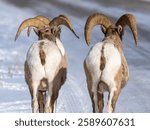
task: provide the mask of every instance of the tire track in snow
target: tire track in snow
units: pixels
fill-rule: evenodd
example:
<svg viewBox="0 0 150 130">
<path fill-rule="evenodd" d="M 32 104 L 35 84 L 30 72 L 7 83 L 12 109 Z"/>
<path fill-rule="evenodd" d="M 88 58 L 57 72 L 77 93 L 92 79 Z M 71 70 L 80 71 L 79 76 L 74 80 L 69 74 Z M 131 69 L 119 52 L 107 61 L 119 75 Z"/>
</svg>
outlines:
<svg viewBox="0 0 150 130">
<path fill-rule="evenodd" d="M 0 103 L 0 112 L 5 112 L 5 113 L 9 112 L 13 113 L 16 112 L 22 113 L 26 112 L 24 113 L 32 111 L 31 110 L 30 105 L 30 101 L 26 100 L 22 100 L 20 101 L 8 102 L 4 102 Z"/>
<path fill-rule="evenodd" d="M 68 74 L 68 81 L 67 81 L 65 86 L 62 86 L 62 87 L 58 101 L 58 105 L 57 112 L 72 112 L 70 113 L 74 112 L 78 113 L 83 112 L 89 112 L 89 106 L 88 104 L 84 104 L 87 102 L 83 102 L 84 98 L 85 98 L 81 89 L 79 84 L 77 83 L 76 82 L 75 78 L 71 75 Z"/>
</svg>

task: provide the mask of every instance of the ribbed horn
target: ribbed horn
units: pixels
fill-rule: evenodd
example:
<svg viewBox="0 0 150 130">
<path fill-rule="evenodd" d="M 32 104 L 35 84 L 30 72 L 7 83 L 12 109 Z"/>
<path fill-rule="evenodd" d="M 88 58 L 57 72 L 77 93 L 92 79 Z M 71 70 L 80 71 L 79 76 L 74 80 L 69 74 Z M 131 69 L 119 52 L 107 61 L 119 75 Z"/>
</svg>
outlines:
<svg viewBox="0 0 150 130">
<path fill-rule="evenodd" d="M 91 33 L 92 30 L 94 26 L 98 25 L 102 25 L 106 28 L 107 28 L 114 23 L 108 18 L 108 17 L 103 14 L 97 13 L 90 15 L 87 20 L 85 26 L 85 31 L 84 29 L 85 33 L 84 31 L 85 38 L 85 42 L 86 40 L 87 45 L 90 45 Z"/>
<path fill-rule="evenodd" d="M 40 15 L 37 16 L 33 18 L 38 19 L 42 21 L 43 22 L 45 22 L 43 23 L 47 25 L 51 22 L 50 21 L 47 17 Z M 28 38 L 32 29 L 32 27 L 29 27 L 27 31 L 27 32 Z"/>
<path fill-rule="evenodd" d="M 33 27 L 40 28 L 44 26 L 45 24 L 40 20 L 32 18 L 30 18 L 28 19 L 23 21 L 19 27 L 15 37 L 15 41 L 16 41 L 21 32 L 27 27 Z"/>
<path fill-rule="evenodd" d="M 57 17 L 60 17 L 66 19 L 69 23 L 70 19 L 66 16 L 62 14 Z"/>
<path fill-rule="evenodd" d="M 55 25 L 54 26 L 64 25 L 70 29 L 77 38 L 79 38 L 79 37 L 75 32 L 72 27 L 71 22 L 68 17 L 64 15 L 59 15 L 61 16 L 56 17 L 51 21 L 49 25 L 51 26 Z"/>
<path fill-rule="evenodd" d="M 120 25 L 124 28 L 127 24 L 128 25 L 132 32 L 135 42 L 136 46 L 138 45 L 137 41 L 138 43 L 138 33 L 137 29 L 136 18 L 131 14 L 125 14 L 123 15 L 122 15 L 116 23 L 117 26 Z"/>
<path fill-rule="evenodd" d="M 34 17 L 42 21 L 46 24 L 49 24 L 50 20 L 46 17 L 41 15 Z"/>
</svg>

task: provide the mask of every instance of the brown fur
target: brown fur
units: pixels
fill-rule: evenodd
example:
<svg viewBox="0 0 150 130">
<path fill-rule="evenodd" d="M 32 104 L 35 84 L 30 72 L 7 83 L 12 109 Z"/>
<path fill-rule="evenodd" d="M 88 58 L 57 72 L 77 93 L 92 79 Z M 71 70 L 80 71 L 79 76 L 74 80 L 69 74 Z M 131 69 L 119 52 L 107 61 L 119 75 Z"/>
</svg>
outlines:
<svg viewBox="0 0 150 130">
<path fill-rule="evenodd" d="M 47 39 L 51 41 L 56 42 L 56 37 L 60 39 L 61 28 L 59 27 L 53 26 L 51 27 L 43 28 L 38 31 L 38 34 L 39 40 Z"/>
<path fill-rule="evenodd" d="M 105 82 L 101 81 L 101 78 L 99 84 L 98 82 L 97 91 L 98 104 L 99 112 L 102 113 L 103 112 L 104 104 L 104 100 L 103 97 L 104 99 L 104 94 L 102 94 L 106 91 L 108 91 L 108 86 Z"/>
<path fill-rule="evenodd" d="M 41 79 L 38 91 L 38 97 L 39 111 L 40 113 L 44 113 L 45 104 L 46 100 L 46 92 L 48 89 L 48 80 L 46 78 L 42 78 L 44 79 Z"/>
<path fill-rule="evenodd" d="M 45 64 L 45 61 L 46 57 L 45 53 L 43 49 L 44 42 L 41 42 L 39 48 L 39 55 L 41 62 L 41 63 L 44 67 Z"/>
<path fill-rule="evenodd" d="M 108 85 L 100 79 L 100 82 L 99 82 L 97 90 L 98 90 L 98 93 L 104 93 L 102 92 L 108 91 Z"/>
<path fill-rule="evenodd" d="M 45 91 L 49 88 L 47 88 L 48 86 L 48 79 L 46 78 L 42 78 L 44 79 L 41 79 L 39 87 L 39 90 L 44 92 Z"/>
<path fill-rule="evenodd" d="M 122 77 L 121 88 L 123 88 L 126 84 L 129 78 L 129 72 L 127 62 L 124 56 L 122 56 L 122 71 L 121 69 L 122 73 Z"/>
<path fill-rule="evenodd" d="M 28 85 L 31 96 L 33 99 L 32 90 L 33 92 L 32 87 L 32 85 L 31 87 L 32 83 L 32 74 L 31 73 L 28 65 L 26 61 L 24 65 L 25 76 L 25 80 Z"/>
<path fill-rule="evenodd" d="M 104 105 L 104 101 L 103 97 L 104 99 L 104 94 L 102 93 L 98 93 L 98 104 L 99 112 L 102 113 L 103 111 Z"/>
<path fill-rule="evenodd" d="M 38 93 L 38 99 L 39 111 L 40 113 L 44 113 L 45 104 L 46 98 L 46 91 L 43 91 L 39 90 Z"/>
<path fill-rule="evenodd" d="M 104 47 L 103 45 L 101 52 L 101 57 L 100 62 L 101 60 L 100 64 L 101 62 L 100 66 L 100 69 L 101 71 L 105 68 L 106 60 L 104 56 Z"/>
</svg>

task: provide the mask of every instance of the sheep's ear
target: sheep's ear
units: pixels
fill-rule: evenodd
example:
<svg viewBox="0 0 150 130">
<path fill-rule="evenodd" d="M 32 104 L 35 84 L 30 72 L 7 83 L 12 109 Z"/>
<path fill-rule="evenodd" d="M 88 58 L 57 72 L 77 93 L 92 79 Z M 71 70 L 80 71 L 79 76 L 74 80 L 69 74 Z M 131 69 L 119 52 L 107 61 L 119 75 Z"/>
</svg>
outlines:
<svg viewBox="0 0 150 130">
<path fill-rule="evenodd" d="M 123 30 L 123 29 L 121 25 L 118 25 L 118 29 L 117 27 L 118 31 L 118 33 L 121 34 Z"/>
<path fill-rule="evenodd" d="M 54 28 L 50 28 L 52 29 L 50 30 L 53 35 L 57 34 L 56 33 L 56 28 L 52 27 Z"/>
<path fill-rule="evenodd" d="M 102 25 L 101 24 L 101 29 L 104 34 L 106 33 L 106 27 L 105 27 Z"/>
</svg>

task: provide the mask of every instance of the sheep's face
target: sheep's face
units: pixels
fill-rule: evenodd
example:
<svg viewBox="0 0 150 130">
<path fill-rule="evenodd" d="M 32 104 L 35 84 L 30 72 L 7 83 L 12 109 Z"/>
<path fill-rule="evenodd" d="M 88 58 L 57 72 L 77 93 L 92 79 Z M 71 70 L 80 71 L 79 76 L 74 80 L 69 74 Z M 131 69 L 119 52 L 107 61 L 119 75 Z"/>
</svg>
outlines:
<svg viewBox="0 0 150 130">
<path fill-rule="evenodd" d="M 101 27 L 102 31 L 104 34 L 106 38 L 110 38 L 116 40 L 118 39 L 118 37 L 122 40 L 123 31 L 121 26 L 119 25 L 120 26 L 111 25 L 110 27 L 106 28 L 103 26 L 102 25 L 102 29 Z"/>
</svg>

